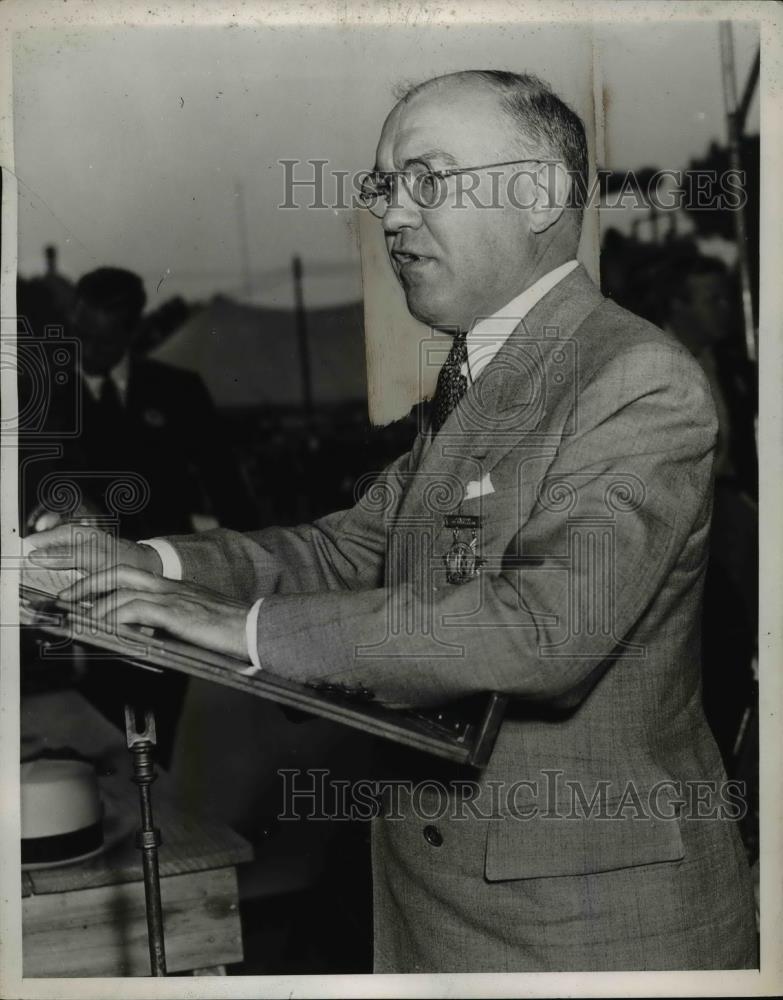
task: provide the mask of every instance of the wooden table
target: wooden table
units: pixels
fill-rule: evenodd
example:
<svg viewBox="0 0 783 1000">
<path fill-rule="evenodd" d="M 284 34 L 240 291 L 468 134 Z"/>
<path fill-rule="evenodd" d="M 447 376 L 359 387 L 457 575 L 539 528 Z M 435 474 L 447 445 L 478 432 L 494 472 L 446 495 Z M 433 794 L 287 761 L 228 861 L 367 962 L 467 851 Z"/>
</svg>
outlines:
<svg viewBox="0 0 783 1000">
<path fill-rule="evenodd" d="M 133 837 L 140 824 L 137 787 L 130 782 L 131 763 L 124 736 L 75 691 L 65 691 L 24 698 L 21 706 L 22 745 L 36 739 L 50 748 L 68 746 L 96 760 L 102 798 L 112 819 L 110 845 L 104 853 L 78 864 L 22 872 L 23 965 L 24 977 L 150 976 L 149 957 L 141 860 Z M 197 817 L 197 810 L 175 802 L 169 778 L 162 771 L 152 787 L 155 820 L 163 839 L 159 855 L 168 972 L 202 970 L 243 960 L 235 865 L 253 859 L 250 844 L 229 828 Z"/>
</svg>

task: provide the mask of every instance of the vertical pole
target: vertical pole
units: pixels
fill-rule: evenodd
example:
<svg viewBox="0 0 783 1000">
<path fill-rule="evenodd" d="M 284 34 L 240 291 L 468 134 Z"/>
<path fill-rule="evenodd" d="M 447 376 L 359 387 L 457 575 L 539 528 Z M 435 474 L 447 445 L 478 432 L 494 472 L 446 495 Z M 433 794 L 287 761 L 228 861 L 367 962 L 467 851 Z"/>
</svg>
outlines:
<svg viewBox="0 0 783 1000">
<path fill-rule="evenodd" d="M 741 129 L 737 99 L 732 27 L 730 22 L 720 22 L 719 26 L 724 100 L 728 129 L 730 165 L 733 171 L 742 171 L 740 147 Z M 745 343 L 748 359 L 755 363 L 757 359 L 757 347 L 753 314 L 751 285 L 746 240 L 744 209 L 740 208 L 733 212 L 734 225 L 738 254 L 738 263 L 741 286 Z"/>
<path fill-rule="evenodd" d="M 151 971 L 153 976 L 161 977 L 166 975 L 166 961 L 158 859 L 158 847 L 161 842 L 160 831 L 154 827 L 150 786 L 157 778 L 154 764 L 153 749 L 156 744 L 156 735 L 154 715 L 150 710 L 145 710 L 145 726 L 143 732 L 137 729 L 135 707 L 125 705 L 126 742 L 133 758 L 133 781 L 138 785 L 141 811 L 141 829 L 137 832 L 136 845 L 142 852 L 143 873 Z"/>
<path fill-rule="evenodd" d="M 246 296 L 252 294 L 252 283 L 249 260 L 249 248 L 246 216 L 245 211 L 243 186 L 238 180 L 235 185 L 235 198 L 241 263 L 243 279 L 243 289 Z"/>
<path fill-rule="evenodd" d="M 296 322 L 301 375 L 303 404 L 308 422 L 312 416 L 313 407 L 311 373 L 307 328 L 306 314 L 303 291 L 303 271 L 301 258 L 296 254 L 292 261 Z"/>
<path fill-rule="evenodd" d="M 660 225 L 660 219 L 659 214 L 654 205 L 651 205 L 649 217 L 653 242 L 657 245 L 661 242 Z"/>
</svg>

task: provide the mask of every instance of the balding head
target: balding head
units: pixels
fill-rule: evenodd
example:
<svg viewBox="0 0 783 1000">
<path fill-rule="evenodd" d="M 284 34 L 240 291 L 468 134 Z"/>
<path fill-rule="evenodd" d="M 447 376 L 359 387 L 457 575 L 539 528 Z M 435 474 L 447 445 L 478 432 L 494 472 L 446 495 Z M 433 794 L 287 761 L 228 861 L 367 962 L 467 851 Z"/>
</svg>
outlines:
<svg viewBox="0 0 783 1000">
<path fill-rule="evenodd" d="M 387 247 L 413 316 L 431 325 L 470 328 L 477 319 L 497 311 L 547 271 L 576 255 L 581 211 L 567 206 L 571 170 L 586 171 L 584 130 L 578 117 L 538 79 L 488 71 L 466 71 L 439 77 L 408 89 L 385 121 L 375 163 L 381 174 L 393 175 L 394 191 L 383 219 Z M 421 173 L 436 175 L 438 199 L 428 203 L 421 198 Z"/>
<path fill-rule="evenodd" d="M 543 159 L 563 162 L 572 182 L 572 205 L 579 210 L 571 215 L 571 221 L 581 225 L 581 195 L 588 190 L 588 154 L 585 128 L 581 118 L 543 81 L 534 75 L 492 70 L 465 70 L 430 79 L 401 89 L 397 94 L 399 104 L 404 105 L 421 96 L 465 92 L 486 87 L 513 130 L 510 136 L 521 155 L 539 154 Z"/>
</svg>

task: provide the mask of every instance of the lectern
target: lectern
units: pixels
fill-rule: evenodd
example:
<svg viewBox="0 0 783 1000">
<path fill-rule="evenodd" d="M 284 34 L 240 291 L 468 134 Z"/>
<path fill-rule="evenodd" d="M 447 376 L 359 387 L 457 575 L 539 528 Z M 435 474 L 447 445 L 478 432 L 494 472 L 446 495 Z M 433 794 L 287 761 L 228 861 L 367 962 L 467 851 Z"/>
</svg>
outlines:
<svg viewBox="0 0 783 1000">
<path fill-rule="evenodd" d="M 44 632 L 48 655 L 66 657 L 76 643 L 144 669 L 174 670 L 237 689 L 278 704 L 286 710 L 318 716 L 456 763 L 481 768 L 488 762 L 506 707 L 507 696 L 492 692 L 470 703 L 424 710 L 395 710 L 376 703 L 366 691 L 347 692 L 335 685 L 306 685 L 265 673 L 248 676 L 240 672 L 247 665 L 234 658 L 196 647 L 150 629 L 122 625 L 114 630 L 30 588 L 21 587 L 20 624 Z M 153 976 L 167 974 L 157 857 L 162 834 L 154 827 L 152 797 L 156 735 L 154 718 L 146 705 L 126 707 L 126 739 L 134 764 L 132 780 L 139 786 L 141 823 L 136 842 L 142 853 L 151 966 Z"/>
</svg>

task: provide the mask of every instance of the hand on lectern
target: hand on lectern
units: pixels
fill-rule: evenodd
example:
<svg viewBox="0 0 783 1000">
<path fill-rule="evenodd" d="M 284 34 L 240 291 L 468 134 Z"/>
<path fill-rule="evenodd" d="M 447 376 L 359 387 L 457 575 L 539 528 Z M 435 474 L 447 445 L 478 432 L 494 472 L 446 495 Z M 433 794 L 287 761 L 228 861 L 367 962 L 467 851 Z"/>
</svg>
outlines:
<svg viewBox="0 0 783 1000">
<path fill-rule="evenodd" d="M 122 564 L 105 569 L 79 580 L 60 594 L 61 601 L 88 602 L 91 606 L 88 614 L 112 627 L 132 624 L 161 629 L 172 637 L 249 662 L 245 627 L 250 606 L 197 584 L 173 580 L 127 565 Z"/>
<path fill-rule="evenodd" d="M 35 565 L 53 570 L 75 569 L 86 575 L 59 593 L 59 598 L 66 602 L 81 602 L 91 616 L 111 626 L 134 624 L 159 628 L 175 637 L 246 661 L 248 657 L 245 630 L 248 606 L 199 585 L 164 578 L 160 573 L 162 567 L 158 553 L 151 547 L 119 538 L 91 526 L 68 524 L 35 535 L 36 547 L 28 557 Z"/>
<path fill-rule="evenodd" d="M 120 565 L 124 565 L 159 574 L 162 569 L 160 557 L 152 547 L 119 538 L 111 533 L 86 523 L 68 523 L 34 534 L 35 549 L 27 557 L 34 565 L 54 570 L 74 569 L 89 575 Z"/>
</svg>

